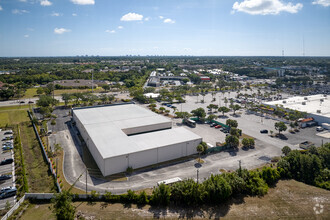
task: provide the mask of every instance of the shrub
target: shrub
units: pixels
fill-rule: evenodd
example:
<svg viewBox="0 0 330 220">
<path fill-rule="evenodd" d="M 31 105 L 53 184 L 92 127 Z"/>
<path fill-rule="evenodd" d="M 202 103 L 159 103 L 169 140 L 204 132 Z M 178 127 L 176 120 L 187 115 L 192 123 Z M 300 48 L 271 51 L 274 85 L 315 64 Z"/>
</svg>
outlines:
<svg viewBox="0 0 330 220">
<path fill-rule="evenodd" d="M 137 204 L 144 205 L 144 204 L 148 204 L 149 202 L 148 196 L 147 195 L 145 191 L 143 191 L 138 195 L 137 200 Z"/>
<path fill-rule="evenodd" d="M 152 204 L 157 205 L 165 206 L 169 204 L 170 200 L 171 191 L 170 187 L 162 183 L 157 187 L 154 188 L 152 193 L 151 202 Z"/>
</svg>

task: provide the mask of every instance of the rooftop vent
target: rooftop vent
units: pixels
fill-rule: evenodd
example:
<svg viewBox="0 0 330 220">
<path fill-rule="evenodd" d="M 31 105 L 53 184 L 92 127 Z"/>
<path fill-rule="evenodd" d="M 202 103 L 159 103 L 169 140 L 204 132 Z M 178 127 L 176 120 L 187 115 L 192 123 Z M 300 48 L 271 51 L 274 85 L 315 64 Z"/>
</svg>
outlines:
<svg viewBox="0 0 330 220">
<path fill-rule="evenodd" d="M 302 105 L 306 105 L 306 102 L 302 102 Z"/>
<path fill-rule="evenodd" d="M 321 110 L 317 110 L 317 113 L 321 113 Z"/>
<path fill-rule="evenodd" d="M 308 100 L 308 98 L 306 97 L 304 97 L 304 100 Z"/>
<path fill-rule="evenodd" d="M 320 99 L 320 102 L 324 102 L 324 99 Z"/>
<path fill-rule="evenodd" d="M 283 99 L 283 103 L 286 103 L 285 99 L 284 101 Z"/>
</svg>

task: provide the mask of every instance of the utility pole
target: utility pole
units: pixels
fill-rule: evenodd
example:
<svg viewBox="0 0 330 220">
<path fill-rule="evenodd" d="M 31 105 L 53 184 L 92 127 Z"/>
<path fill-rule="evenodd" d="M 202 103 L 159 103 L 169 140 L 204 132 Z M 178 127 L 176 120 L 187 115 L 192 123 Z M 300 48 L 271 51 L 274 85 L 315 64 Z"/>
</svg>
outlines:
<svg viewBox="0 0 330 220">
<path fill-rule="evenodd" d="M 92 94 L 93 92 L 94 85 L 93 82 L 93 70 L 92 72 Z"/>
<path fill-rule="evenodd" d="M 199 183 L 199 169 L 197 169 L 197 183 Z"/>
<path fill-rule="evenodd" d="M 86 196 L 88 192 L 87 191 L 87 166 L 86 169 Z"/>
</svg>

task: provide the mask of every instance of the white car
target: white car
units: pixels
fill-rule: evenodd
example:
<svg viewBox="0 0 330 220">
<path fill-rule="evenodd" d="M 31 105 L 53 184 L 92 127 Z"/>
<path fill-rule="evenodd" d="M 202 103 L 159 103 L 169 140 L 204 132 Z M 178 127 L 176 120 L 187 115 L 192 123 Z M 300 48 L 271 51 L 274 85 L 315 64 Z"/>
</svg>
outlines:
<svg viewBox="0 0 330 220">
<path fill-rule="evenodd" d="M 324 129 L 324 128 L 319 126 L 319 127 L 316 128 L 316 131 L 323 131 Z"/>
</svg>

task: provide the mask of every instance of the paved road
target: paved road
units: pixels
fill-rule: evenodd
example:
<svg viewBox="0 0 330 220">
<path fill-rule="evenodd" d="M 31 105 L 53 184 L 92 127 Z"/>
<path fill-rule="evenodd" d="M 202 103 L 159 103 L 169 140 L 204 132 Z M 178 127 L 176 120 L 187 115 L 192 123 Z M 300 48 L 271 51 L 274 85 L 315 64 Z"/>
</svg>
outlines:
<svg viewBox="0 0 330 220">
<path fill-rule="evenodd" d="M 91 177 L 89 174 L 87 177 L 88 191 L 95 190 L 103 192 L 106 191 L 110 191 L 113 193 L 123 193 L 130 189 L 137 190 L 155 186 L 157 182 L 166 179 L 175 177 L 186 178 L 196 178 L 196 170 L 195 166 L 196 162 L 193 158 L 191 160 L 180 163 L 151 170 L 145 170 L 144 172 L 136 173 L 128 177 L 128 181 L 122 182 L 111 182 L 98 178 Z M 208 177 L 213 173 L 220 173 L 218 169 L 234 170 L 238 168 L 238 160 L 241 160 L 243 168 L 253 168 L 269 162 L 270 158 L 281 154 L 281 149 L 277 147 L 268 144 L 257 139 L 255 149 L 251 149 L 246 151 L 242 150 L 238 152 L 224 152 L 211 155 L 208 156 L 203 159 L 205 162 L 199 172 L 200 180 Z M 64 164 L 64 174 L 69 183 L 73 183 L 81 174 L 83 174 L 75 186 L 84 190 L 86 186 L 85 166 L 82 159 L 79 143 L 73 135 L 74 139 L 68 130 L 64 130 L 50 136 L 50 143 L 60 143 L 64 148 L 65 155 Z"/>
</svg>

